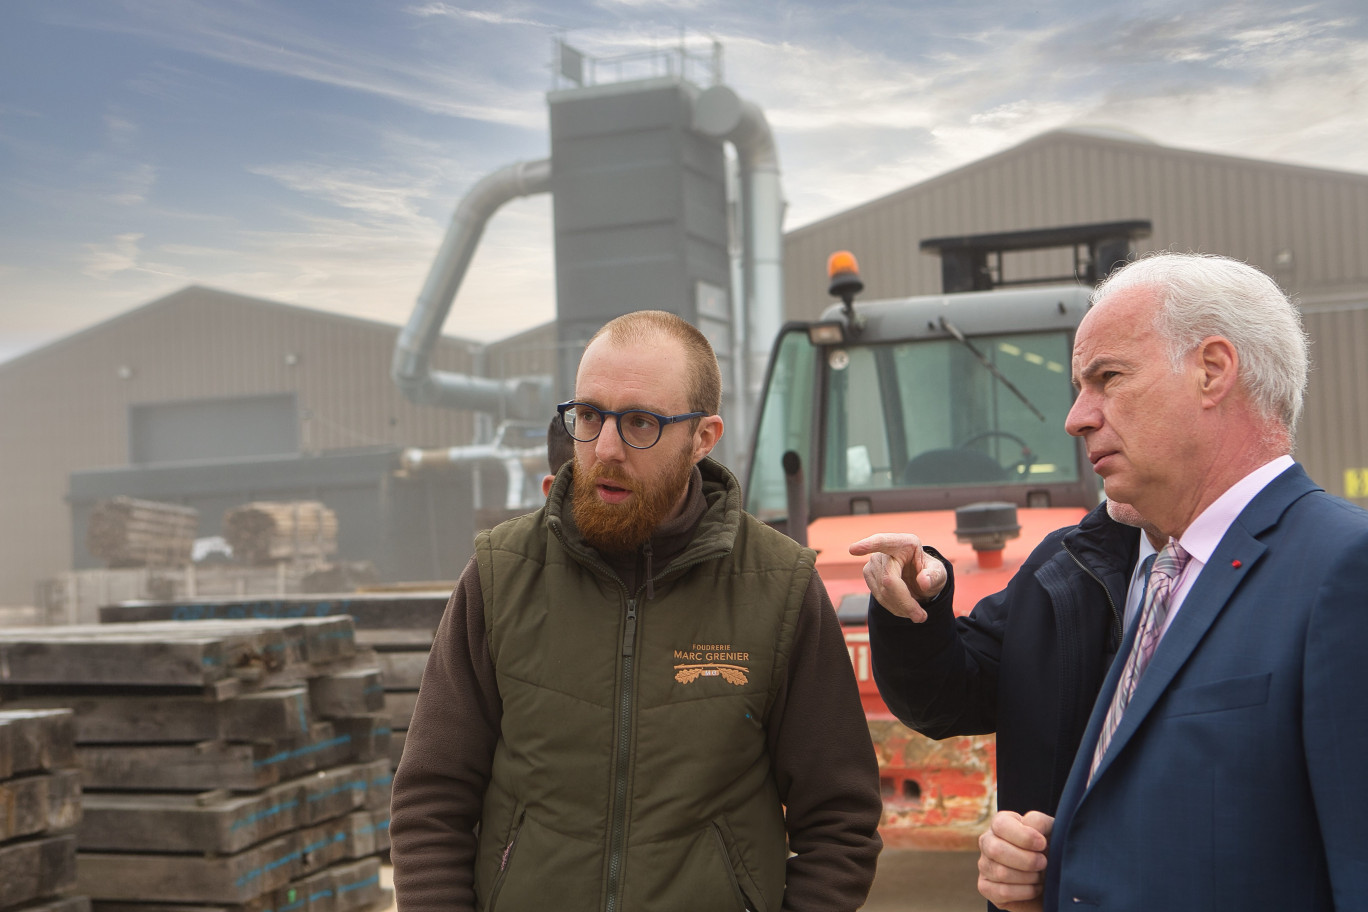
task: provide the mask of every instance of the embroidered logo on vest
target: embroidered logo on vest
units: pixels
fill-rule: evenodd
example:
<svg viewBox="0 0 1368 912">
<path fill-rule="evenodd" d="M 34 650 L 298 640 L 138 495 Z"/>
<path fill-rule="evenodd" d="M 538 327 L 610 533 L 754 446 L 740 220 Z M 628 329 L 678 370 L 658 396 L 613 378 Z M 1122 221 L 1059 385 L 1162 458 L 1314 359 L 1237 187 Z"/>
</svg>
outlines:
<svg viewBox="0 0 1368 912">
<path fill-rule="evenodd" d="M 720 677 L 733 685 L 740 686 L 748 682 L 749 669 L 744 663 L 749 663 L 749 653 L 734 650 L 730 644 L 712 645 L 693 644 L 688 650 L 674 650 L 674 659 L 683 661 L 675 666 L 675 679 L 682 684 L 689 684 L 702 677 Z"/>
</svg>

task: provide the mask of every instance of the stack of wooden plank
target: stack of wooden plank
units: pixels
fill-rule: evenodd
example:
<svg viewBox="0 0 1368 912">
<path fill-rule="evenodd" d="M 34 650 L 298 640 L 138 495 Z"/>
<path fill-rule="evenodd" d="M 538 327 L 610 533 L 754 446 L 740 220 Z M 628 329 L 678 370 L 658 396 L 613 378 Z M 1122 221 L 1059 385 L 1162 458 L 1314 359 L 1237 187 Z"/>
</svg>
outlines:
<svg viewBox="0 0 1368 912">
<path fill-rule="evenodd" d="M 391 766 L 397 767 L 431 645 L 451 591 L 450 587 L 420 591 L 379 592 L 247 598 L 194 599 L 169 601 L 129 601 L 100 608 L 101 621 L 118 622 L 163 620 L 190 621 L 231 618 L 283 618 L 351 616 L 358 645 L 373 649 L 382 674 L 384 693 L 384 713 L 390 728 Z"/>
<path fill-rule="evenodd" d="M 189 564 L 198 530 L 199 511 L 181 505 L 123 497 L 97 501 L 92 509 L 87 527 L 86 544 L 90 553 L 111 568 L 138 567 L 177 567 Z"/>
<path fill-rule="evenodd" d="M 73 714 L 67 709 L 28 711 L 0 710 L 0 912 L 90 912 L 89 897 L 73 894 L 77 881 L 77 845 L 74 830 L 81 818 L 80 773 L 75 767 Z"/>
<path fill-rule="evenodd" d="M 178 912 L 357 912 L 387 905 L 391 894 L 380 884 L 380 864 L 388 846 L 388 807 L 392 774 L 380 671 L 373 652 L 358 648 L 350 617 L 142 622 L 0 631 L 0 698 L 4 709 L 66 707 L 73 721 L 75 752 L 83 786 L 83 818 L 76 832 L 76 886 L 102 912 Z"/>
<path fill-rule="evenodd" d="M 232 549 L 234 558 L 239 563 L 258 565 L 282 561 L 320 561 L 337 552 L 338 523 L 335 512 L 318 501 L 296 501 L 292 502 L 253 502 L 230 509 L 225 513 L 223 521 L 223 536 Z"/>
</svg>

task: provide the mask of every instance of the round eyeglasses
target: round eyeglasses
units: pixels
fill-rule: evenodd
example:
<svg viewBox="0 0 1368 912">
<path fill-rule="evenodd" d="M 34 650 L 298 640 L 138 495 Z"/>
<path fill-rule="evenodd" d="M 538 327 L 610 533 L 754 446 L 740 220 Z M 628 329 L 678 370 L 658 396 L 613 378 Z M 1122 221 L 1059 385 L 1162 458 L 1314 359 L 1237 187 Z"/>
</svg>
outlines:
<svg viewBox="0 0 1368 912">
<path fill-rule="evenodd" d="M 636 449 L 648 449 L 658 442 L 666 425 L 706 416 L 707 412 L 697 411 L 671 416 L 667 416 L 641 409 L 618 411 L 605 410 L 582 402 L 571 401 L 557 405 L 557 409 L 567 433 L 575 440 L 581 442 L 591 442 L 597 439 L 601 433 L 607 416 L 615 417 L 619 435 L 625 444 Z"/>
</svg>

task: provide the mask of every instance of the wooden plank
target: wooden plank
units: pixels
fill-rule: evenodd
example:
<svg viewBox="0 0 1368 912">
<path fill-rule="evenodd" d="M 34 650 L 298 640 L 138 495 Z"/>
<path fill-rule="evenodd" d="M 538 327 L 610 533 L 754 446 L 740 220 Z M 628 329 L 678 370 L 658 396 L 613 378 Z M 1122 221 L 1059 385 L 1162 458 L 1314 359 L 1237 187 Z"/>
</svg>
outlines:
<svg viewBox="0 0 1368 912">
<path fill-rule="evenodd" d="M 384 853 L 389 850 L 389 812 L 387 808 L 383 810 L 360 809 L 334 822 L 345 834 L 347 858 L 354 860 Z"/>
<path fill-rule="evenodd" d="M 183 855 L 81 852 L 77 858 L 77 889 L 94 900 L 226 904 L 247 903 L 288 883 L 299 875 L 300 861 L 297 833 L 292 832 L 233 855 L 211 857 Z"/>
<path fill-rule="evenodd" d="M 390 849 L 389 829 L 390 823 L 390 816 L 389 809 L 382 810 L 374 810 L 370 811 L 372 818 L 372 826 L 375 837 L 376 853 L 381 854 L 388 853 Z"/>
<path fill-rule="evenodd" d="M 308 697 L 308 688 L 302 687 L 275 689 L 246 694 L 218 705 L 222 707 L 224 736 L 230 740 L 250 740 L 256 738 L 272 738 L 297 737 L 308 733 L 313 720 Z"/>
<path fill-rule="evenodd" d="M 159 903 L 132 901 L 92 901 L 86 897 L 90 905 L 90 912 L 279 912 L 275 905 L 275 892 L 270 892 L 245 903 L 232 905 L 220 903 L 197 904 Z"/>
<path fill-rule="evenodd" d="M 0 779 L 7 779 L 14 775 L 14 744 L 16 727 L 4 713 L 0 711 Z"/>
<path fill-rule="evenodd" d="M 195 742 L 222 738 L 221 723 L 214 707 L 218 704 L 198 696 L 144 696 L 116 694 L 99 696 L 83 695 L 54 695 L 25 697 L 10 704 L 28 708 L 68 707 L 75 715 L 75 739 L 78 744 L 118 742 L 161 742 L 168 741 Z"/>
<path fill-rule="evenodd" d="M 388 691 L 384 693 L 385 703 L 385 711 L 390 720 L 391 728 L 395 730 L 408 730 L 418 696 L 418 691 Z"/>
<path fill-rule="evenodd" d="M 401 651 L 377 651 L 376 655 L 385 688 L 392 690 L 415 690 L 419 688 L 430 653 L 427 649 L 419 651 L 415 650 Z"/>
<path fill-rule="evenodd" d="M 268 757 L 258 762 L 261 766 L 274 768 L 282 782 L 293 779 L 315 770 L 338 765 L 347 761 L 352 753 L 352 745 L 348 736 L 337 734 L 331 722 L 324 721 L 312 724 L 307 734 L 298 738 L 282 739 L 275 743 L 275 751 Z"/>
<path fill-rule="evenodd" d="M 16 912 L 91 912 L 91 903 L 89 897 L 83 896 L 68 896 L 43 900 L 34 904 L 25 906 Z"/>
<path fill-rule="evenodd" d="M 164 620 L 86 625 L 96 636 L 132 636 L 173 640 L 186 637 L 219 638 L 225 640 L 233 651 L 227 660 L 232 676 L 250 683 L 263 683 L 272 678 L 305 676 L 309 668 L 305 638 L 308 632 L 302 627 L 292 628 L 269 622 L 214 620 L 183 622 Z"/>
<path fill-rule="evenodd" d="M 83 800 L 82 771 L 77 768 L 52 771 L 49 784 L 48 832 L 56 832 L 74 829 L 79 825 L 82 819 Z"/>
<path fill-rule="evenodd" d="M 0 843 L 20 837 L 37 835 L 45 831 L 48 827 L 49 775 L 32 775 L 0 781 Z"/>
<path fill-rule="evenodd" d="M 333 869 L 335 876 L 335 901 L 334 912 L 360 912 L 390 901 L 393 892 L 380 884 L 380 860 L 373 857 L 354 862 L 337 865 Z"/>
<path fill-rule="evenodd" d="M 40 891 L 39 847 L 34 840 L 0 846 L 0 908 L 12 907 L 38 898 L 42 895 Z"/>
<path fill-rule="evenodd" d="M 7 703 L 0 713 L 0 779 L 27 772 L 51 770 L 76 766 L 74 751 L 76 724 L 74 713 L 65 707 L 24 708 Z"/>
<path fill-rule="evenodd" d="M 391 733 L 388 716 L 381 713 L 373 713 L 367 715 L 333 719 L 329 720 L 338 736 L 346 739 L 349 746 L 349 754 L 339 762 L 351 762 L 362 763 L 381 758 L 388 758 Z"/>
<path fill-rule="evenodd" d="M 5 705 L 25 709 L 69 708 L 73 713 L 76 744 L 197 742 L 219 740 L 244 741 L 285 738 L 308 732 L 311 723 L 306 688 L 297 687 L 243 694 L 232 699 L 217 701 L 198 694 L 141 694 L 134 692 L 52 694 L 23 697 Z"/>
<path fill-rule="evenodd" d="M 214 618 L 294 618 L 351 615 L 357 630 L 387 628 L 413 629 L 430 632 L 436 629 L 451 594 L 451 587 L 423 592 L 383 593 L 360 593 L 264 597 L 184 599 L 163 601 L 138 600 L 100 607 L 100 619 L 104 623 L 149 620 L 192 620 Z"/>
<path fill-rule="evenodd" d="M 274 902 L 274 893 L 267 893 L 247 903 L 237 904 L 212 903 L 203 904 L 156 903 L 133 901 L 112 901 L 90 900 L 91 912 L 277 912 Z"/>
<path fill-rule="evenodd" d="M 82 801 L 79 770 L 71 769 L 16 777 L 0 782 L 0 842 L 18 838 L 73 829 L 81 821 Z"/>
<path fill-rule="evenodd" d="M 180 566 L 190 562 L 198 524 L 198 511 L 185 506 L 121 497 L 96 501 L 89 517 L 85 544 L 91 554 L 104 560 L 108 566 Z"/>
<path fill-rule="evenodd" d="M 0 685 L 135 685 L 201 687 L 231 675 L 234 669 L 247 669 L 251 663 L 238 658 L 238 650 L 250 650 L 252 644 L 210 637 L 160 637 L 144 634 L 109 633 L 105 635 L 21 634 L 0 630 Z"/>
<path fill-rule="evenodd" d="M 318 501 L 298 501 L 294 502 L 254 502 L 234 507 L 226 512 L 223 519 L 223 535 L 232 549 L 235 560 L 246 563 L 263 564 L 271 561 L 334 554 L 337 549 L 337 519 L 333 511 Z"/>
<path fill-rule="evenodd" d="M 248 620 L 153 621 L 55 627 L 0 629 L 0 684 L 12 688 L 20 685 L 205 687 L 230 677 L 251 684 L 299 682 L 314 675 L 341 669 L 356 653 L 355 630 L 348 615 L 334 617 Z"/>
<path fill-rule="evenodd" d="M 75 885 L 76 844 L 74 834 L 64 834 L 15 841 L 0 846 L 0 908 L 7 908 L 35 900 L 55 896 L 68 890 Z"/>
<path fill-rule="evenodd" d="M 199 794 L 131 793 L 87 793 L 84 798 L 84 820 L 77 834 L 80 851 L 118 851 L 160 853 L 194 852 L 229 855 L 298 827 L 298 792 L 234 794 L 222 789 Z"/>
<path fill-rule="evenodd" d="M 382 810 L 387 814 L 390 806 L 392 792 L 393 772 L 388 756 L 380 759 L 359 765 L 359 774 L 366 784 L 365 809 Z"/>
<path fill-rule="evenodd" d="M 275 892 L 275 903 L 273 912 L 334 912 L 335 902 L 336 879 L 333 870 L 322 870 L 300 878 Z"/>
<path fill-rule="evenodd" d="M 301 871 L 306 875 L 310 875 L 348 858 L 347 843 L 350 831 L 346 824 L 346 816 L 322 822 L 300 830 Z"/>
<path fill-rule="evenodd" d="M 336 616 L 274 622 L 282 624 L 302 624 L 307 634 L 306 643 L 306 655 L 311 664 L 320 667 L 326 663 L 344 660 L 354 655 L 356 651 L 355 628 L 353 619 L 346 614 Z"/>
<path fill-rule="evenodd" d="M 357 765 L 344 765 L 320 771 L 297 781 L 303 789 L 303 800 L 301 805 L 300 824 L 307 827 L 323 821 L 343 816 L 362 807 L 365 801 L 367 784 L 365 767 Z"/>
<path fill-rule="evenodd" d="M 385 695 L 379 665 L 370 667 L 356 668 L 311 678 L 308 683 L 309 697 L 313 713 L 320 718 L 332 718 L 358 716 L 385 709 Z"/>
<path fill-rule="evenodd" d="M 374 816 L 374 812 L 364 809 L 352 812 L 339 820 L 337 824 L 345 830 L 346 858 L 353 860 L 377 854 Z"/>
<path fill-rule="evenodd" d="M 381 653 L 389 651 L 421 651 L 426 654 L 433 644 L 436 628 L 357 628 L 356 633 L 357 641 L 360 646 L 372 648 Z"/>
<path fill-rule="evenodd" d="M 276 742 L 231 743 L 220 739 L 186 745 L 86 745 L 77 747 L 76 753 L 86 787 L 99 790 L 184 791 L 200 792 L 218 788 L 246 791 L 261 790 L 279 781 L 278 765 L 262 762 L 276 753 Z"/>
</svg>

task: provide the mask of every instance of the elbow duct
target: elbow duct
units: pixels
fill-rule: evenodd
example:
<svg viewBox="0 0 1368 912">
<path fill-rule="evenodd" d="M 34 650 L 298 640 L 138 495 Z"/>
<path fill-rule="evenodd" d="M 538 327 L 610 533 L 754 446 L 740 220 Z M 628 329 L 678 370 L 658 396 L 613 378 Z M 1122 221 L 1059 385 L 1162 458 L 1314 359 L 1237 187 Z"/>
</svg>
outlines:
<svg viewBox="0 0 1368 912">
<path fill-rule="evenodd" d="M 550 378 L 519 378 L 500 380 L 433 370 L 429 358 L 488 221 L 506 202 L 550 189 L 551 161 L 517 162 L 490 174 L 476 183 L 458 205 L 410 319 L 398 336 L 391 370 L 392 378 L 406 397 L 414 402 L 526 418 L 542 417 L 549 406 L 551 395 Z"/>
</svg>

